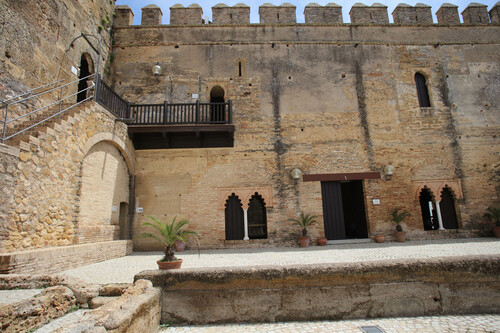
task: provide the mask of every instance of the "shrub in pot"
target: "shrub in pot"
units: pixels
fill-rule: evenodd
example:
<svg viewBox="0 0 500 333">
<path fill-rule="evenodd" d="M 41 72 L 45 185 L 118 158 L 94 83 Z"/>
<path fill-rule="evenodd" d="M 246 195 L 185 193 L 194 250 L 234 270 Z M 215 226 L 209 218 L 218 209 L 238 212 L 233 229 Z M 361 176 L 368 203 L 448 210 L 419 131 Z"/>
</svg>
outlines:
<svg viewBox="0 0 500 333">
<path fill-rule="evenodd" d="M 491 207 L 487 207 L 487 211 L 484 215 L 484 216 L 489 222 L 493 221 L 495 222 L 495 226 L 493 228 L 494 233 L 496 237 L 496 238 L 500 238 L 500 208 Z"/>
<path fill-rule="evenodd" d="M 153 222 L 145 222 L 141 225 L 150 226 L 156 229 L 157 233 L 156 234 L 150 233 L 142 233 L 140 237 L 157 239 L 164 245 L 164 257 L 157 262 L 159 269 L 169 269 L 180 268 L 183 260 L 179 259 L 175 256 L 175 242 L 180 241 L 185 242 L 188 237 L 200 237 L 195 231 L 181 229 L 190 222 L 186 219 L 176 221 L 177 216 L 173 218 L 172 222 L 168 223 L 163 223 L 151 216 L 146 216 Z"/>
<path fill-rule="evenodd" d="M 406 239 L 406 231 L 403 231 L 401 224 L 405 218 L 406 218 L 412 215 L 408 212 L 409 211 L 397 209 L 392 212 L 392 216 L 391 221 L 395 222 L 396 224 L 396 235 L 395 237 L 397 242 L 404 242 Z"/>
<path fill-rule="evenodd" d="M 305 214 L 301 211 L 300 217 L 296 219 L 290 219 L 288 220 L 294 223 L 292 224 L 298 225 L 302 230 L 302 236 L 298 236 L 300 248 L 301 247 L 308 247 L 310 243 L 310 237 L 307 235 L 308 231 L 308 227 L 318 222 L 316 220 L 317 216 L 315 215 Z"/>
</svg>

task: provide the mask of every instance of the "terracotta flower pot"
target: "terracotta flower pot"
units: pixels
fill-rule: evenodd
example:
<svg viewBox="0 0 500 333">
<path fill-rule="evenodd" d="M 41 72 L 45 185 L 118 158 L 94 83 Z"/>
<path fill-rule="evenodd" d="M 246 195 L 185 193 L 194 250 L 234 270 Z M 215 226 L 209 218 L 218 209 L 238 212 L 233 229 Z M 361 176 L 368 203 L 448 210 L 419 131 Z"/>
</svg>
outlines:
<svg viewBox="0 0 500 333">
<path fill-rule="evenodd" d="M 496 238 L 500 238 L 500 226 L 495 226 L 493 229 L 494 233 L 496 237 Z"/>
<path fill-rule="evenodd" d="M 319 237 L 318 239 L 317 237 L 317 242 L 319 246 L 325 246 L 327 242 L 327 238 L 325 237 Z"/>
<path fill-rule="evenodd" d="M 402 232 L 396 231 L 395 238 L 397 242 L 405 242 L 406 240 L 406 231 L 400 231 Z"/>
<path fill-rule="evenodd" d="M 376 234 L 378 235 L 375 235 L 375 241 L 378 243 L 383 243 L 385 240 L 385 235 L 380 234 Z"/>
<path fill-rule="evenodd" d="M 301 247 L 309 247 L 310 241 L 310 237 L 298 237 L 299 241 L 300 248 Z"/>
<path fill-rule="evenodd" d="M 179 259 L 176 261 L 167 262 L 157 261 L 157 262 L 159 269 L 163 270 L 166 269 L 178 269 L 181 267 L 183 260 L 184 259 Z"/>
<path fill-rule="evenodd" d="M 176 241 L 175 244 L 176 252 L 181 252 L 185 250 L 185 243 L 182 241 Z"/>
</svg>

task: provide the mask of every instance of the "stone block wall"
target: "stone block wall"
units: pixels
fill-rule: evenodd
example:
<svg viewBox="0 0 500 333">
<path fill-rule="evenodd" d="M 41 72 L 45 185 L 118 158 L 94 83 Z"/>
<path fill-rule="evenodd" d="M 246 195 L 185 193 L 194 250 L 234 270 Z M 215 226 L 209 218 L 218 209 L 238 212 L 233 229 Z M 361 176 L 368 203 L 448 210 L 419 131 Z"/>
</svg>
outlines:
<svg viewBox="0 0 500 333">
<path fill-rule="evenodd" d="M 446 4 L 441 5 L 441 6 L 436 13 L 437 20 L 439 24 L 460 24 L 460 20 L 458 12 L 458 6 L 450 4 Z"/>
<path fill-rule="evenodd" d="M 202 19 L 203 11 L 201 7 L 196 4 L 192 4 L 191 6 L 185 7 L 181 5 L 175 5 L 170 8 L 170 25 L 197 25 L 202 24 Z"/>
<path fill-rule="evenodd" d="M 381 24 L 388 24 L 389 22 L 387 10 L 387 6 L 381 4 L 375 3 L 371 6 L 367 6 L 363 4 L 358 3 L 353 6 L 350 11 L 351 24 L 356 24 L 360 23 L 364 24 L 368 23 Z"/>
<path fill-rule="evenodd" d="M 296 320 L 341 320 L 359 318 L 401 317 L 498 313 L 500 304 L 499 257 L 478 257 L 414 260 L 378 261 L 370 263 L 343 263 L 272 268 L 268 267 L 190 269 L 174 270 L 170 272 L 147 271 L 136 274 L 135 279 L 146 279 L 162 289 L 163 305 L 161 315 L 162 323 L 201 325 L 230 322 L 276 322 Z"/>
<path fill-rule="evenodd" d="M 129 26 L 133 24 L 133 19 L 134 15 L 131 9 L 128 5 L 117 5 L 115 9 L 115 13 L 116 15 L 113 21 L 113 26 L 116 27 Z"/>
<path fill-rule="evenodd" d="M 93 61 L 92 70 L 96 68 L 99 61 L 102 70 L 109 57 L 109 48 L 111 44 L 110 30 L 113 18 L 114 2 L 86 0 L 77 1 L 71 0 L 43 1 L 20 1 L 0 0 L 0 19 L 4 27 L 0 36 L 0 71 L 3 75 L 0 79 L 0 99 L 4 100 L 26 92 L 31 89 L 63 79 L 68 83 L 78 78 L 72 71 L 72 67 L 79 69 L 82 54 L 87 53 Z M 44 96 L 40 100 L 52 100 L 57 97 L 59 92 L 55 92 Z M 83 33 L 93 35 L 87 41 L 84 37 L 76 38 Z M 98 58 L 99 42 L 101 45 L 101 54 Z M 18 113 L 23 113 L 27 110 L 21 107 Z M 28 109 L 34 105 L 41 106 L 41 103 L 33 103 Z"/>
<path fill-rule="evenodd" d="M 212 7 L 212 22 L 215 24 L 250 24 L 250 7 L 246 5 L 242 4 L 238 4 L 231 7 L 224 4 L 219 4 Z"/>
<path fill-rule="evenodd" d="M 142 8 L 141 25 L 146 26 L 162 25 L 162 16 L 163 14 L 160 8 L 156 5 L 149 5 Z"/>
<path fill-rule="evenodd" d="M 500 24 L 500 3 L 497 2 L 489 12 L 489 15 L 491 23 L 498 24 Z"/>
<path fill-rule="evenodd" d="M 296 7 L 288 3 L 284 3 L 280 6 L 276 6 L 268 3 L 259 6 L 259 13 L 260 23 L 266 24 L 287 23 L 296 23 Z"/>
<path fill-rule="evenodd" d="M 122 201 L 129 201 L 125 191 L 128 187 L 128 172 L 133 173 L 132 158 L 133 147 L 127 135 L 127 130 L 124 124 L 115 122 L 115 117 L 96 104 L 90 103 L 81 107 L 74 114 L 49 126 L 41 126 L 38 135 L 30 137 L 28 142 L 21 141 L 18 149 L 10 148 L 1 152 L 3 164 L 1 178 L 10 183 L 6 200 L 1 203 L 0 208 L 5 214 L 0 215 L 0 248 L 2 252 L 8 252 L 48 247 L 77 244 L 79 240 L 79 222 L 82 217 L 82 227 L 86 226 L 85 216 L 99 212 L 108 216 L 108 220 L 93 220 L 95 239 L 100 241 L 117 239 L 116 232 L 108 232 L 107 229 L 114 227 L 117 212 L 112 212 L 112 205 L 119 206 Z M 104 140 L 112 148 L 106 148 L 100 154 L 107 152 L 108 158 L 102 161 L 101 169 L 88 168 L 97 172 L 82 179 L 82 172 L 85 176 L 85 159 L 93 155 L 91 147 Z M 85 191 L 85 179 L 100 179 L 105 175 L 110 186 L 105 192 Z M 109 198 L 107 207 L 96 210 L 92 205 L 88 205 L 89 213 L 85 205 L 86 200 L 103 200 Z M 117 169 L 118 161 L 122 161 L 121 169 Z M 120 176 L 115 170 L 122 170 Z"/>
<path fill-rule="evenodd" d="M 486 24 L 490 23 L 488 15 L 487 6 L 482 4 L 476 3 L 470 3 L 462 13 L 464 24 Z"/>
<path fill-rule="evenodd" d="M 395 24 L 433 24 L 432 16 L 431 7 L 423 4 L 418 4 L 414 7 L 404 4 L 399 4 L 395 9 L 392 14 L 393 18 Z"/>
<path fill-rule="evenodd" d="M 330 3 L 324 6 L 320 6 L 316 4 L 309 4 L 305 7 L 304 11 L 305 23 L 308 24 L 320 23 L 329 24 L 343 24 L 342 11 L 342 7 L 333 3 Z"/>
</svg>

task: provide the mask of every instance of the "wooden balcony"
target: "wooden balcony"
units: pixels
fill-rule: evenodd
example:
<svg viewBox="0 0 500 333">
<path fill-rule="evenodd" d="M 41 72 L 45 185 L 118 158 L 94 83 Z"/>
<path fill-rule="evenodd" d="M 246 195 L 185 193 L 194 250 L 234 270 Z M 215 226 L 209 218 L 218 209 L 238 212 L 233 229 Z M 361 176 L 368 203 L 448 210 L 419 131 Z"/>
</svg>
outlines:
<svg viewBox="0 0 500 333">
<path fill-rule="evenodd" d="M 128 114 L 128 131 L 136 149 L 194 148 L 223 147 L 233 147 L 233 140 L 234 126 L 232 122 L 232 104 L 230 100 L 228 102 L 222 103 L 176 103 L 150 104 L 130 104 Z"/>
</svg>

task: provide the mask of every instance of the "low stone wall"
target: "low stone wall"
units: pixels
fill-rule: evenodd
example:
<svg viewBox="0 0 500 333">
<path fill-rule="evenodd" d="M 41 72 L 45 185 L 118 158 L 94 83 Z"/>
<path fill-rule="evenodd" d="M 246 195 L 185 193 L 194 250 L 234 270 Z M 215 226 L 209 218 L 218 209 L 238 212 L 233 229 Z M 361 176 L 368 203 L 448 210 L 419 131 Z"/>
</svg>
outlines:
<svg viewBox="0 0 500 333">
<path fill-rule="evenodd" d="M 129 287 L 123 294 L 115 300 L 105 304 L 97 309 L 88 311 L 82 319 L 63 326 L 55 331 L 59 333 L 70 332 L 103 332 L 122 333 L 131 332 L 152 333 L 158 331 L 160 319 L 160 292 L 159 288 L 154 288 L 150 281 L 140 280 L 135 282 L 133 286 Z"/>
<path fill-rule="evenodd" d="M 132 254 L 132 240 L 119 240 L 117 241 L 112 241 L 59 247 L 47 248 L 25 251 L 5 253 L 0 254 L 0 274 L 31 274 L 35 273 L 40 274 L 46 274 L 55 273 L 80 266 L 84 264 L 89 264 L 103 261 Z"/>
<path fill-rule="evenodd" d="M 271 322 L 280 321 L 367 318 L 383 317 L 493 313 L 500 313 L 500 256 L 469 256 L 465 257 L 387 261 L 279 267 L 265 267 L 186 269 L 167 271 L 147 271 L 139 273 L 134 279 L 150 279 L 154 285 L 162 288 L 162 307 L 161 322 L 197 324 L 232 322 Z"/>
<path fill-rule="evenodd" d="M 101 286 L 87 285 L 78 279 L 61 276 L 39 275 L 5 275 L 0 277 L 0 289 L 29 288 L 47 287 L 33 299 L 25 299 L 16 303 L 0 305 L 0 331 L 5 332 L 11 332 L 30 331 L 46 324 L 52 320 L 80 307 L 88 308 L 99 296 L 113 296 L 99 308 L 87 311 L 84 316 L 74 320 L 67 320 L 53 332 L 111 332 L 115 333 L 136 332 L 157 332 L 160 320 L 160 289 L 153 287 L 150 281 L 142 280 L 136 281 L 133 285 L 117 284 Z"/>
</svg>

